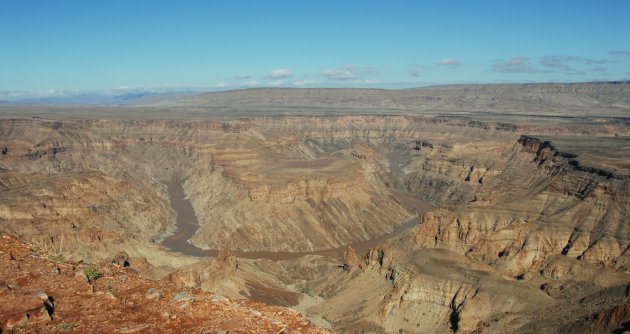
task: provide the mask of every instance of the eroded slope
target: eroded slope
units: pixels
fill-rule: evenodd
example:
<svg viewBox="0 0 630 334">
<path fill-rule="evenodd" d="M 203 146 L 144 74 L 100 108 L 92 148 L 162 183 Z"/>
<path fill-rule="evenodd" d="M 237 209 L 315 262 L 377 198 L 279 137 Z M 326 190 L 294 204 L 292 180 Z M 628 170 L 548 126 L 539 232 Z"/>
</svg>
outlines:
<svg viewBox="0 0 630 334">
<path fill-rule="evenodd" d="M 111 259 L 119 248 L 131 254 L 131 263 L 144 263 L 142 257 L 158 267 L 144 266 L 143 271 L 164 274 L 180 267 L 167 278 L 178 286 L 208 290 L 294 307 L 325 319 L 340 331 L 430 332 L 583 331 L 621 330 L 628 319 L 629 181 L 623 156 L 615 153 L 619 144 L 624 152 L 630 124 L 622 118 L 624 91 L 597 99 L 598 89 L 558 87 L 561 96 L 534 90 L 519 98 L 504 87 L 496 91 L 480 90 L 480 109 L 500 95 L 492 121 L 486 114 L 468 111 L 452 116 L 390 116 L 252 117 L 227 121 L 7 120 L 0 122 L 2 154 L 0 158 L 0 228 L 25 240 L 32 240 L 86 260 Z M 343 259 L 328 255 L 299 256 L 285 261 L 243 260 L 238 267 L 172 254 L 159 245 L 160 239 L 175 229 L 175 210 L 169 206 L 167 181 L 180 180 L 201 226 L 191 240 L 197 247 L 218 249 L 227 244 L 236 249 L 254 251 L 307 251 L 333 248 L 387 234 L 419 213 L 421 224 L 365 255 L 347 251 Z M 570 98 L 578 113 L 593 106 L 597 116 L 577 116 L 566 109 L 546 113 L 547 119 L 534 119 L 531 109 L 516 110 L 520 116 L 496 114 L 501 105 L 521 99 L 525 106 L 542 93 L 540 107 L 568 104 L 562 99 Z M 467 93 L 455 98 L 448 91 L 433 94 L 457 109 L 469 102 Z M 286 106 L 296 106 L 304 97 L 286 94 Z M 554 145 L 556 137 L 565 142 L 580 140 L 582 145 Z M 597 155 L 590 155 L 589 140 L 598 141 Z M 383 98 L 381 91 L 363 101 L 368 104 Z M 342 99 L 356 102 L 355 91 Z M 259 96 L 243 104 L 257 105 Z M 606 110 L 614 110 L 615 117 L 605 116 Z M 425 206 L 409 205 L 415 201 Z"/>
</svg>

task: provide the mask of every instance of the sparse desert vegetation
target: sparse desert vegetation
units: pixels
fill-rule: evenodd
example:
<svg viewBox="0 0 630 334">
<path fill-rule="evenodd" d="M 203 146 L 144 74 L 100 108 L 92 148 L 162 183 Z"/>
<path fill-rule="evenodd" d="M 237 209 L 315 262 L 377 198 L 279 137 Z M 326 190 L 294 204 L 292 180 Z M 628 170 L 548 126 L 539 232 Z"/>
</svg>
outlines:
<svg viewBox="0 0 630 334">
<path fill-rule="evenodd" d="M 114 263 L 116 268 L 129 268 L 166 284 L 294 308 L 310 317 L 312 323 L 339 331 L 423 332 L 427 327 L 439 332 L 514 331 L 616 330 L 624 327 L 630 281 L 627 159 L 623 156 L 630 127 L 623 117 L 608 115 L 608 104 L 621 105 L 630 99 L 625 84 L 597 85 L 593 97 L 610 89 L 621 91 L 614 100 L 600 100 L 584 107 L 595 111 L 589 116 L 568 108 L 537 120 L 526 109 L 504 114 L 490 107 L 485 112 L 453 110 L 450 102 L 439 112 L 417 110 L 423 106 L 412 104 L 383 116 L 340 108 L 354 100 L 336 101 L 344 91 L 274 90 L 263 96 L 281 96 L 290 107 L 274 117 L 262 117 L 251 111 L 272 102 L 256 99 L 260 90 L 194 96 L 190 102 L 176 99 L 174 108 L 183 104 L 233 104 L 252 93 L 251 105 L 227 119 L 211 111 L 201 119 L 188 120 L 184 111 L 175 119 L 164 120 L 140 107 L 103 109 L 104 114 L 126 110 L 129 119 L 98 119 L 87 110 L 85 120 L 66 119 L 54 110 L 33 119 L 29 108 L 1 109 L 0 132 L 8 153 L 1 157 L 0 229 L 28 241 L 50 261 L 64 267 L 73 261 Z M 90 264 L 81 271 L 97 291 L 109 271 Z M 443 99 L 469 100 L 457 86 L 441 92 Z M 367 111 L 375 92 L 355 90 Z M 588 84 L 557 86 L 565 91 L 590 91 Z M 501 86 L 479 87 L 475 91 L 483 95 L 505 90 Z M 308 116 L 290 114 L 306 103 L 313 103 Z M 604 325 L 582 320 L 597 315 L 612 319 Z M 533 95 L 552 86 L 530 87 Z M 425 97 L 434 89 L 412 92 Z M 523 96 L 502 96 L 506 103 Z M 109 285 L 105 292 L 121 291 Z M 17 109 L 23 118 L 13 118 Z"/>
</svg>

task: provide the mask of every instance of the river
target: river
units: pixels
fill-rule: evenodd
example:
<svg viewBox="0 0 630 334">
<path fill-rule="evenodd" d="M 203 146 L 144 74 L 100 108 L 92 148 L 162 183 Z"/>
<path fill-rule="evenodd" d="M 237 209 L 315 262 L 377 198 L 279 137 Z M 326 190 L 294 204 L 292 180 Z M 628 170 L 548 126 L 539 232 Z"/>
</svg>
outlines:
<svg viewBox="0 0 630 334">
<path fill-rule="evenodd" d="M 172 251 L 192 256 L 203 257 L 209 256 L 213 257 L 218 254 L 218 250 L 214 249 L 207 250 L 199 248 L 188 242 L 199 228 L 198 222 L 193 208 L 185 193 L 181 182 L 176 178 L 163 183 L 167 186 L 171 206 L 176 213 L 176 230 L 174 234 L 164 239 L 162 245 Z M 401 192 L 392 191 L 392 193 L 404 207 L 416 212 L 417 216 L 398 226 L 390 233 L 367 240 L 356 242 L 349 245 L 360 255 L 381 243 L 402 233 L 419 223 L 419 217 L 425 212 L 429 211 L 433 206 L 419 199 Z M 324 250 L 305 252 L 289 252 L 255 251 L 248 252 L 234 251 L 235 255 L 240 258 L 278 260 L 288 260 L 310 255 L 319 255 L 337 257 L 342 256 L 347 246 Z M 400 158 L 393 155 L 388 155 L 392 172 L 400 172 Z"/>
</svg>

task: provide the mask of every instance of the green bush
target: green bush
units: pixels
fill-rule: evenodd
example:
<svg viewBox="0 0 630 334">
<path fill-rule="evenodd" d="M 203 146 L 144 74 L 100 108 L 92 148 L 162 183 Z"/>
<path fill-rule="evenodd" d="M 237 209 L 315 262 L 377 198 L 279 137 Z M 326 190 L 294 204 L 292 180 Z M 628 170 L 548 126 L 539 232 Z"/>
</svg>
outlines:
<svg viewBox="0 0 630 334">
<path fill-rule="evenodd" d="M 88 281 L 88 282 L 92 282 L 97 279 L 101 277 L 102 277 L 102 275 L 98 270 L 96 267 L 92 266 L 91 267 L 85 268 L 83 271 Z"/>
<path fill-rule="evenodd" d="M 65 264 L 66 262 L 66 261 L 65 257 L 61 254 L 49 254 L 48 256 L 48 260 L 56 263 Z"/>
</svg>

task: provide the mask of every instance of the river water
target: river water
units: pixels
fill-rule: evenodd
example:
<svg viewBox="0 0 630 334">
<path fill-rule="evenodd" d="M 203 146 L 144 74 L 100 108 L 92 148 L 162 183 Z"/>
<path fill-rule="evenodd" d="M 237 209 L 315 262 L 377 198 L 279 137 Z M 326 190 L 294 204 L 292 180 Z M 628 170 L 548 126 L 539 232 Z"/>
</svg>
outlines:
<svg viewBox="0 0 630 334">
<path fill-rule="evenodd" d="M 176 222 L 177 227 L 174 234 L 164 239 L 162 245 L 174 252 L 178 252 L 187 255 L 202 257 L 209 256 L 215 256 L 219 253 L 217 249 L 205 250 L 195 246 L 188 242 L 199 228 L 198 222 L 193 208 L 185 193 L 181 183 L 177 178 L 164 183 L 167 187 L 171 206 L 177 215 Z M 418 224 L 421 215 L 431 209 L 432 205 L 412 196 L 399 192 L 391 192 L 404 207 L 416 212 L 417 216 L 395 228 L 391 233 L 382 235 L 371 239 L 349 244 L 358 254 L 362 254 L 381 243 L 400 234 Z M 325 250 L 306 252 L 289 252 L 255 251 L 250 252 L 234 251 L 235 256 L 242 258 L 254 259 L 287 260 L 293 259 L 308 255 L 319 255 L 335 257 L 341 257 L 347 246 Z M 391 154 L 388 158 L 393 172 L 400 172 L 400 159 Z"/>
</svg>

